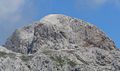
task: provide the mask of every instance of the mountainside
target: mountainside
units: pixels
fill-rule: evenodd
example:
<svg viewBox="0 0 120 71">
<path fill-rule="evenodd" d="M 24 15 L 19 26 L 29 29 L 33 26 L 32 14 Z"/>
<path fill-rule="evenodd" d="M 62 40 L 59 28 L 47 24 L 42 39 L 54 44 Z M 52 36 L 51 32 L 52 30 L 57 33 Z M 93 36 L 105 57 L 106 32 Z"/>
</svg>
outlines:
<svg viewBox="0 0 120 71">
<path fill-rule="evenodd" d="M 97 28 L 97 27 L 82 20 L 74 18 L 60 14 L 52 14 L 47 16 L 46 16 L 39 21 L 34 23 L 34 24 L 26 26 L 22 28 L 15 30 L 15 31 L 8 39 L 4 45 L 4 47 L 1 46 L 0 51 L 0 71 L 120 71 L 120 52 L 116 47 L 113 41 L 103 32 Z"/>
</svg>

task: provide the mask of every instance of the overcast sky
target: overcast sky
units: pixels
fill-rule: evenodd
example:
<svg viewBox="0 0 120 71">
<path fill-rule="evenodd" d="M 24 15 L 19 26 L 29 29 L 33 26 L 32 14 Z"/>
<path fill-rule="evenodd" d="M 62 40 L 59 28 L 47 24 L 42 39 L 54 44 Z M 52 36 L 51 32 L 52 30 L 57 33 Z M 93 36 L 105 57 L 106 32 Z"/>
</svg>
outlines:
<svg viewBox="0 0 120 71">
<path fill-rule="evenodd" d="M 117 47 L 120 47 L 120 0 L 0 0 L 0 43 L 1 45 L 4 44 L 5 40 L 11 35 L 13 31 L 17 28 L 23 27 L 23 26 L 28 24 L 32 24 L 32 22 L 40 20 L 43 17 L 49 14 L 63 14 L 74 17 L 84 20 L 91 23 L 95 25 L 101 29 L 116 43 Z"/>
</svg>

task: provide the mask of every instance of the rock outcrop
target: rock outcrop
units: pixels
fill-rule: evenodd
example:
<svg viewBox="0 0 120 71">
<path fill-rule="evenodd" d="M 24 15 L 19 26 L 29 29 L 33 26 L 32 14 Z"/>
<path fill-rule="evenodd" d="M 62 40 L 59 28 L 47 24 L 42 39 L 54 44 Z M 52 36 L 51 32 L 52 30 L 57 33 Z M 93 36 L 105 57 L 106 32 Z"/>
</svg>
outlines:
<svg viewBox="0 0 120 71">
<path fill-rule="evenodd" d="M 13 51 L 22 53 L 26 54 L 27 52 L 29 53 L 33 53 L 42 48 L 53 49 L 57 50 L 62 49 L 74 49 L 78 47 L 88 47 L 88 48 L 92 47 L 96 47 L 107 50 L 111 50 L 115 49 L 115 47 L 114 42 L 107 37 L 103 32 L 96 28 L 96 26 L 90 24 L 84 21 L 77 19 L 62 15 L 58 14 L 52 14 L 45 17 L 41 20 L 35 24 L 28 26 L 24 27 L 21 29 L 17 29 L 13 34 L 7 41 L 5 45 L 5 47 Z"/>
<path fill-rule="evenodd" d="M 116 47 L 114 43 L 105 33 L 100 30 L 95 26 L 90 24 L 89 23 L 82 20 L 63 15 L 59 14 L 52 14 L 45 17 L 39 21 L 34 23 L 33 25 L 26 26 L 20 29 L 18 29 L 9 37 L 4 46 L 0 48 L 0 71 L 120 71 L 120 61 L 119 63 L 120 56 L 120 52 Z"/>
</svg>

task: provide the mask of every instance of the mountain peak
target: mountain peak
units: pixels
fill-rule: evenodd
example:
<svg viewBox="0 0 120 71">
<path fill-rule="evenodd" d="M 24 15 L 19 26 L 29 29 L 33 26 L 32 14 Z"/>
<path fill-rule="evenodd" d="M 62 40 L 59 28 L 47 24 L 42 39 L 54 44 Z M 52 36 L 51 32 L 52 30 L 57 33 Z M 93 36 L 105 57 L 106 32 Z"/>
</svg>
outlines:
<svg viewBox="0 0 120 71">
<path fill-rule="evenodd" d="M 18 30 L 15 31 L 13 35 L 9 38 L 5 45 L 6 47 L 7 48 L 16 52 L 25 53 L 29 53 L 29 52 L 33 53 L 37 51 L 37 50 L 43 48 L 41 47 L 48 49 L 52 49 L 56 50 L 68 48 L 66 49 L 76 49 L 76 47 L 80 48 L 81 47 L 95 47 L 107 50 L 111 50 L 115 49 L 115 46 L 113 41 L 109 39 L 110 38 L 106 36 L 105 33 L 104 33 L 95 26 L 88 23 L 82 20 L 74 18 L 60 14 L 51 14 L 47 16 L 46 16 L 40 20 L 41 21 L 37 23 L 39 24 L 27 26 Z"/>
<path fill-rule="evenodd" d="M 58 24 L 60 19 L 62 19 L 66 17 L 68 17 L 62 14 L 50 14 L 46 16 L 41 19 L 40 22 L 44 23 L 49 22 L 49 24 Z"/>
<path fill-rule="evenodd" d="M 0 71 L 120 71 L 120 60 L 119 62 L 120 56 L 120 51 L 116 49 L 114 42 L 103 32 L 98 28 L 97 27 L 82 20 L 63 15 L 59 14 L 51 14 L 47 16 L 46 16 L 42 19 L 40 21 L 28 26 L 15 30 L 15 31 L 8 39 L 3 47 L 0 46 Z"/>
</svg>

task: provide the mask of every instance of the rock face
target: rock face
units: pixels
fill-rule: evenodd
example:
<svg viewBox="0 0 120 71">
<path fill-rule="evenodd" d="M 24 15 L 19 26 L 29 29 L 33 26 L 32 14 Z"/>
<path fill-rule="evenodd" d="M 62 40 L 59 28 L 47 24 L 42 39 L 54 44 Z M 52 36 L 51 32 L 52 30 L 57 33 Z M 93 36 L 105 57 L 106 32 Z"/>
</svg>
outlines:
<svg viewBox="0 0 120 71">
<path fill-rule="evenodd" d="M 0 48 L 0 71 L 120 71 L 120 61 L 119 63 L 120 56 L 120 52 L 115 46 L 114 42 L 95 26 L 88 23 L 88 22 L 67 16 L 59 14 L 53 14 L 46 16 L 38 22 L 37 22 L 32 25 L 26 26 L 20 29 L 18 29 L 9 37 L 4 46 Z"/>
<path fill-rule="evenodd" d="M 21 29 L 17 29 L 13 34 L 8 40 L 5 45 L 5 47 L 13 51 L 22 53 L 26 54 L 28 52 L 33 53 L 38 51 L 39 49 L 44 48 L 57 50 L 62 49 L 74 49 L 80 47 L 88 47 L 88 48 L 92 47 L 96 47 L 107 50 L 111 50 L 115 49 L 115 46 L 112 40 L 111 40 L 101 31 L 94 26 L 88 23 L 81 20 L 77 19 L 62 15 L 58 14 L 52 14 L 45 17 L 41 20 L 35 24 L 28 26 L 24 27 Z"/>
</svg>

